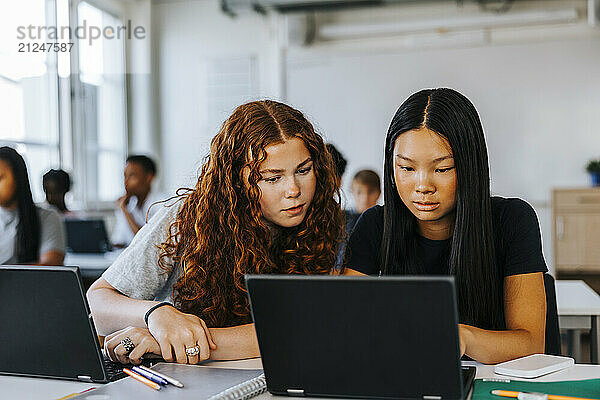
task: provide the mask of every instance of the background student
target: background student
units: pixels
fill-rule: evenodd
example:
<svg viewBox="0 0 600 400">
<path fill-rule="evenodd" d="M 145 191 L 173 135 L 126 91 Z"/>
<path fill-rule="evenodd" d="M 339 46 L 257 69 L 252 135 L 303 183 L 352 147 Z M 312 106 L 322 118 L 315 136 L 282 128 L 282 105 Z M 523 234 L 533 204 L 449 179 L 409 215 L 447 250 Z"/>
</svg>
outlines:
<svg viewBox="0 0 600 400">
<path fill-rule="evenodd" d="M 237 108 L 211 142 L 210 154 L 203 166 L 196 187 L 181 195 L 175 205 L 161 209 L 116 261 L 88 291 L 88 297 L 96 325 L 101 334 L 106 334 L 105 349 L 113 360 L 138 363 L 145 352 L 161 355 L 165 360 L 193 364 L 206 359 L 235 359 L 260 356 L 249 307 L 244 280 L 245 273 L 329 274 L 334 267 L 339 239 L 344 229 L 337 182 L 332 161 L 323 141 L 301 112 L 281 103 L 266 100 L 248 103 Z M 172 301 L 173 306 L 160 304 L 163 300 Z"/>
<path fill-rule="evenodd" d="M 152 191 L 152 184 L 157 172 L 157 168 L 155 162 L 149 157 L 142 155 L 130 155 L 126 160 L 126 164 L 124 170 L 124 178 L 125 194 L 117 200 L 118 208 L 116 211 L 116 221 L 111 240 L 118 247 L 123 247 L 129 245 L 134 236 L 146 222 L 146 218 L 150 219 L 154 214 L 158 208 L 150 206 L 162 199 Z"/>
<path fill-rule="evenodd" d="M 65 196 L 69 191 L 71 187 L 71 180 L 68 173 L 61 169 L 51 169 L 43 175 L 42 183 L 46 198 L 46 201 L 49 206 L 57 210 L 60 214 L 67 215 L 73 214 L 68 209 L 65 202 Z"/>
<path fill-rule="evenodd" d="M 346 212 L 346 226 L 347 232 L 351 232 L 359 216 L 368 209 L 376 205 L 381 194 L 381 185 L 379 175 L 373 170 L 364 169 L 357 172 L 352 179 L 351 188 L 355 209 Z"/>
<path fill-rule="evenodd" d="M 349 241 L 345 273 L 374 275 L 419 274 L 449 274 L 455 277 L 458 297 L 460 346 L 461 353 L 483 363 L 496 363 L 535 353 L 544 353 L 546 307 L 543 274 L 547 270 L 541 250 L 540 232 L 536 215 L 532 207 L 523 200 L 490 196 L 488 161 L 483 131 L 477 111 L 468 99 L 452 89 L 430 89 L 413 94 L 400 107 L 392 120 L 386 139 L 384 177 L 385 205 L 368 209 L 359 219 Z"/>
<path fill-rule="evenodd" d="M 57 212 L 38 207 L 33 202 L 25 160 L 13 149 L 9 147 L 0 147 L 0 264 L 24 264 L 63 265 L 65 250 L 65 236 L 63 224 Z"/>
</svg>

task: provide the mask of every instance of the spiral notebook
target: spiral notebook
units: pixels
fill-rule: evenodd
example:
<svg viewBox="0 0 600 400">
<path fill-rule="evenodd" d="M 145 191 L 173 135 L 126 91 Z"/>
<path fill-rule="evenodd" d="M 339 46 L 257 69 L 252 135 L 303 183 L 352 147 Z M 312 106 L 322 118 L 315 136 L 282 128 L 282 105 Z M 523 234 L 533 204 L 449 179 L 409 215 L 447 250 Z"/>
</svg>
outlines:
<svg viewBox="0 0 600 400">
<path fill-rule="evenodd" d="M 191 399 L 196 400 L 202 399 L 217 400 L 243 400 L 251 398 L 266 391 L 266 382 L 262 369 L 233 369 L 194 365 L 188 365 L 169 363 L 159 363 L 151 368 L 172 377 L 184 383 L 184 388 L 178 388 L 171 385 L 164 386 L 159 390 L 154 390 L 131 378 L 127 378 L 101 386 L 94 390 L 82 394 L 74 398 L 81 399 L 97 399 L 99 394 L 106 400 L 112 399 L 121 400 L 142 398 L 146 399 L 179 400 Z"/>
</svg>

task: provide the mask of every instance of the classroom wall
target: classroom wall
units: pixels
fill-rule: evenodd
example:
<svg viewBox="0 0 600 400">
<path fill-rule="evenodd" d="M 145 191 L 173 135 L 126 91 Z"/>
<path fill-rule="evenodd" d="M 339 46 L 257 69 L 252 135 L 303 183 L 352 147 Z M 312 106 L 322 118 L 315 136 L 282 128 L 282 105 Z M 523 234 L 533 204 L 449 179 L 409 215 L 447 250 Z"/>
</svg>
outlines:
<svg viewBox="0 0 600 400">
<path fill-rule="evenodd" d="M 538 27 L 527 35 L 510 31 L 503 32 L 509 40 L 430 45 L 426 48 L 395 45 L 393 37 L 385 40 L 385 45 L 351 45 L 330 43 L 325 46 L 291 48 L 283 53 L 276 19 L 250 14 L 232 20 L 220 12 L 216 1 L 184 1 L 152 4 L 155 62 L 158 67 L 158 113 L 160 132 L 161 162 L 168 190 L 194 182 L 201 159 L 208 152 L 208 144 L 217 129 L 207 110 L 207 70 L 212 60 L 251 55 L 256 57 L 259 71 L 257 97 L 285 98 L 291 104 L 305 111 L 320 132 L 343 152 L 349 163 L 343 186 L 350 206 L 349 182 L 354 171 L 367 167 L 382 171 L 384 136 L 394 111 L 409 94 L 425 87 L 452 86 L 469 97 L 478 108 L 486 134 L 490 159 L 493 194 L 522 197 L 530 202 L 538 213 L 542 231 L 544 252 L 549 268 L 553 271 L 552 258 L 550 192 L 553 187 L 589 185 L 584 166 L 588 159 L 599 155 L 600 97 L 600 35 L 598 30 L 584 26 L 572 28 Z M 222 120 L 232 111 L 232 107 L 221 112 Z"/>
<path fill-rule="evenodd" d="M 226 101 L 237 96 L 218 93 L 207 96 L 212 90 L 209 78 L 218 72 L 218 64 L 231 60 L 242 63 L 253 58 L 257 69 L 255 80 L 255 97 L 280 97 L 280 72 L 278 62 L 277 32 L 272 25 L 270 19 L 253 13 L 234 20 L 221 12 L 218 1 L 191 1 L 176 2 L 153 2 L 152 11 L 154 38 L 154 62 L 157 68 L 158 86 L 158 122 L 160 129 L 161 163 L 165 179 L 164 190 L 171 192 L 183 185 L 194 185 L 202 158 L 208 153 L 210 139 L 214 136 L 223 120 L 233 111 L 234 105 Z M 214 116 L 215 104 L 209 101 L 225 100 L 219 114 Z M 232 81 L 232 85 L 222 90 L 235 92 L 235 75 L 223 79 Z M 251 96 L 238 95 L 236 103 L 252 100 Z"/>
</svg>

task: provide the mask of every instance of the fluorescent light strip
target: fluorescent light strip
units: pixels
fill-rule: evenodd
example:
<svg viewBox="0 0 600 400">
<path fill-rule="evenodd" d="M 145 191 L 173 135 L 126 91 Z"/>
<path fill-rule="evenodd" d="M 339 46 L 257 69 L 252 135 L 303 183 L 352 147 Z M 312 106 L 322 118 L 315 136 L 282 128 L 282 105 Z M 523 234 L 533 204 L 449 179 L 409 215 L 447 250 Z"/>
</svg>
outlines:
<svg viewBox="0 0 600 400">
<path fill-rule="evenodd" d="M 558 10 L 543 10 L 495 15 L 485 14 L 480 15 L 456 17 L 445 19 L 428 19 L 413 21 L 404 21 L 373 24 L 327 24 L 319 27 L 319 37 L 323 39 L 339 39 L 351 37 L 377 36 L 399 34 L 424 31 L 439 31 L 476 28 L 487 28 L 509 26 L 573 22 L 577 21 L 579 17 L 576 9 L 562 9 Z"/>
</svg>

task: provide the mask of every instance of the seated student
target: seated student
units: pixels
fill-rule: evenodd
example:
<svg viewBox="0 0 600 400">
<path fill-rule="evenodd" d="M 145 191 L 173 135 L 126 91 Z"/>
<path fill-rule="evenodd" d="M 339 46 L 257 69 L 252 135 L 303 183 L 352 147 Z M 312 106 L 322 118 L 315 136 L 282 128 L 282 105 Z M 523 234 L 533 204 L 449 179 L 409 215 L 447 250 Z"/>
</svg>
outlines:
<svg viewBox="0 0 600 400">
<path fill-rule="evenodd" d="M 461 353 L 483 363 L 496 363 L 535 353 L 544 353 L 546 307 L 543 274 L 547 270 L 541 250 L 540 232 L 535 211 L 523 199 L 490 197 L 488 157 L 483 131 L 477 111 L 468 99 L 453 89 L 425 89 L 410 96 L 400 107 L 393 118 L 387 135 L 385 151 L 384 184 L 385 205 L 368 209 L 359 219 L 349 240 L 344 273 L 349 275 L 446 274 L 455 276 L 460 320 L 459 331 Z"/>
<path fill-rule="evenodd" d="M 22 264 L 63 265 L 66 244 L 63 224 L 57 212 L 35 206 L 33 201 L 25 160 L 13 149 L 9 147 L 0 147 L 0 264 Z"/>
<path fill-rule="evenodd" d="M 196 187 L 180 194 L 175 205 L 162 208 L 139 233 L 128 247 L 87 293 L 93 315 L 100 334 L 106 334 L 105 349 L 112 360 L 137 363 L 145 352 L 160 355 L 166 360 L 193 364 L 206 359 L 236 359 L 260 356 L 248 302 L 244 279 L 245 273 L 314 274 L 330 274 L 334 267 L 338 242 L 343 230 L 343 219 L 332 161 L 323 141 L 302 113 L 282 103 L 266 100 L 240 105 L 227 120 L 212 141 L 210 153 L 203 165 Z M 174 305 L 156 306 L 167 299 Z"/>
<path fill-rule="evenodd" d="M 354 200 L 355 210 L 346 212 L 346 226 L 347 232 L 351 232 L 359 216 L 368 209 L 376 205 L 381 194 L 381 188 L 380 177 L 375 171 L 366 169 L 358 171 L 354 176 L 351 185 L 352 195 Z"/>
<path fill-rule="evenodd" d="M 146 222 L 147 217 L 149 220 L 158 208 L 150 206 L 162 199 L 152 191 L 152 183 L 157 171 L 156 165 L 153 160 L 146 156 L 142 155 L 132 155 L 127 158 L 124 173 L 125 194 L 117 200 L 119 208 L 116 212 L 116 221 L 111 240 L 116 247 L 124 247 L 129 245 L 134 236 Z"/>
<path fill-rule="evenodd" d="M 43 187 L 46 197 L 46 201 L 49 206 L 55 209 L 64 216 L 68 216 L 72 214 L 68 209 L 65 203 L 65 196 L 69 191 L 71 187 L 71 180 L 68 173 L 61 169 L 51 169 L 43 175 Z"/>
</svg>

